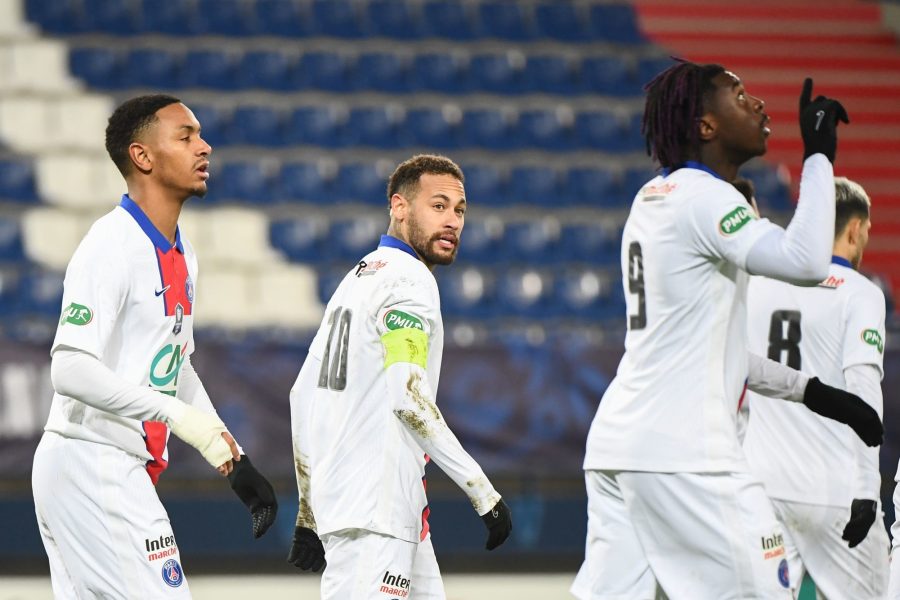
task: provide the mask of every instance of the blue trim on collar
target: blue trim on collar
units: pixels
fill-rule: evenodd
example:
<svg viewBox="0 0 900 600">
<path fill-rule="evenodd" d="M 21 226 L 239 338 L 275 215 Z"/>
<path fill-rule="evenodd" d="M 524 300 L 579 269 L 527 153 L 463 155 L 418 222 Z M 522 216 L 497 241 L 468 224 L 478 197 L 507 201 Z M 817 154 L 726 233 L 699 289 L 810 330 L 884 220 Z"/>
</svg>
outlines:
<svg viewBox="0 0 900 600">
<path fill-rule="evenodd" d="M 168 240 L 156 227 L 150 220 L 142 210 L 127 194 L 123 194 L 120 205 L 124 209 L 132 216 L 144 232 L 158 249 L 165 253 L 172 249 L 173 245 Z M 176 226 L 175 241 L 174 247 L 183 255 L 184 251 L 180 236 L 180 228 Z"/>
<path fill-rule="evenodd" d="M 416 260 L 420 260 L 419 256 L 416 253 L 408 244 L 399 239 L 389 235 L 382 235 L 379 243 L 379 247 L 387 247 L 399 249 L 413 256 Z"/>
<path fill-rule="evenodd" d="M 831 260 L 832 264 L 841 265 L 848 268 L 853 268 L 852 263 L 848 259 L 839 256 L 833 255 Z"/>
<path fill-rule="evenodd" d="M 677 165 L 673 168 L 663 168 L 662 172 L 664 176 L 667 176 L 676 170 L 683 168 L 690 168 L 704 171 L 719 179 L 724 181 L 724 178 L 707 166 L 697 161 L 687 161 Z"/>
</svg>

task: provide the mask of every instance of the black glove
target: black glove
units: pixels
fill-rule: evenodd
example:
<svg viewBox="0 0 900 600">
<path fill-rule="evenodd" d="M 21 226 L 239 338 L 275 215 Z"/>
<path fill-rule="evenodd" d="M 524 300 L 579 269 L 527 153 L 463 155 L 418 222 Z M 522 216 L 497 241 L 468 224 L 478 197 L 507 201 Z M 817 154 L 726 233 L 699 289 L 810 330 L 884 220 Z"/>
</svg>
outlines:
<svg viewBox="0 0 900 600">
<path fill-rule="evenodd" d="M 849 521 L 845 527 L 842 535 L 842 539 L 848 542 L 849 547 L 853 548 L 863 541 L 877 517 L 877 504 L 875 500 L 863 499 L 854 499 L 851 504 L 851 512 Z"/>
<path fill-rule="evenodd" d="M 291 548 L 287 560 L 287 562 L 303 570 L 311 570 L 317 573 L 325 564 L 325 553 L 323 545 L 316 532 L 311 529 L 301 526 L 297 526 L 294 533 Z"/>
<path fill-rule="evenodd" d="M 837 132 L 838 120 L 849 124 L 849 118 L 846 111 L 839 101 L 821 95 L 811 101 L 813 82 L 811 78 L 805 78 L 799 104 L 799 118 L 801 133 L 804 145 L 804 160 L 813 154 L 822 153 L 834 164 L 837 148 Z"/>
<path fill-rule="evenodd" d="M 501 545 L 508 537 L 512 529 L 511 515 L 510 510 L 506 503 L 501 499 L 490 511 L 481 516 L 489 532 L 485 547 L 488 550 L 492 550 Z"/>
<path fill-rule="evenodd" d="M 251 512 L 253 538 L 260 538 L 274 522 L 277 514 L 277 502 L 273 488 L 263 475 L 258 472 L 247 456 L 243 454 L 240 461 L 233 461 L 234 469 L 228 476 L 231 487 Z"/>
<path fill-rule="evenodd" d="M 879 446 L 883 441 L 883 426 L 876 411 L 857 396 L 846 391 L 823 384 L 818 378 L 814 377 L 809 380 L 804 393 L 803 402 L 810 410 L 830 419 L 849 425 L 864 442 L 867 446 Z"/>
</svg>

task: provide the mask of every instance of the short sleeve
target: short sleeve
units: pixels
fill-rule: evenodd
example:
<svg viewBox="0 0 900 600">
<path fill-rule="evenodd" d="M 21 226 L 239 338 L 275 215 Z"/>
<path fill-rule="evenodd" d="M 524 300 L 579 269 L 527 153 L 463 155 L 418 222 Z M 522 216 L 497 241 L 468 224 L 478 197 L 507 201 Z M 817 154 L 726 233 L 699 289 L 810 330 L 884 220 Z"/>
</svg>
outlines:
<svg viewBox="0 0 900 600">
<path fill-rule="evenodd" d="M 846 324 L 843 348 L 843 368 L 867 364 L 876 366 L 883 378 L 883 356 L 885 344 L 885 301 L 883 293 L 873 285 L 868 285 L 850 298 L 846 308 Z"/>
<path fill-rule="evenodd" d="M 376 329 L 380 337 L 397 329 L 414 329 L 422 331 L 431 339 L 439 318 L 439 310 L 432 285 L 428 282 L 411 278 L 407 278 L 400 281 L 381 302 L 376 315 Z"/>
<path fill-rule="evenodd" d="M 61 313 L 55 338 L 51 350 L 51 354 L 59 347 L 69 347 L 84 351 L 102 360 L 106 346 L 117 321 L 128 287 L 128 272 L 114 252 L 109 252 L 92 230 L 79 245 L 66 270 Z"/>
<path fill-rule="evenodd" d="M 702 193 L 688 206 L 691 212 L 690 229 L 687 234 L 692 237 L 699 250 L 705 255 L 726 260 L 745 270 L 747 255 L 755 243 L 765 234 L 779 227 L 766 219 L 759 219 L 741 194 L 729 184 L 717 180 L 704 186 Z"/>
</svg>

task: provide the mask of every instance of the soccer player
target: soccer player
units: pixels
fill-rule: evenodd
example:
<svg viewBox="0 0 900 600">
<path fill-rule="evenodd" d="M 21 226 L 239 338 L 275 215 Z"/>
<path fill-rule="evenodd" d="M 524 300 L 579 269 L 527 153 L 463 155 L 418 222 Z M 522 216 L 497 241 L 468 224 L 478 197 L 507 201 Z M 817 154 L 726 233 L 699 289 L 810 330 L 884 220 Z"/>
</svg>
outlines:
<svg viewBox="0 0 900 600">
<path fill-rule="evenodd" d="M 467 495 L 488 529 L 487 550 L 502 545 L 512 529 L 509 509 L 476 462 L 461 446 L 435 404 L 443 346 L 443 330 L 438 289 L 432 271 L 436 265 L 450 265 L 456 257 L 465 220 L 466 203 L 463 172 L 445 156 L 417 155 L 400 164 L 389 179 L 387 190 L 391 222 L 379 245 L 348 272 L 327 305 L 325 316 L 290 394 L 294 451 L 299 494 L 299 509 L 289 561 L 300 568 L 317 571 L 327 562 L 321 585 L 322 599 L 355 600 L 407 597 L 416 600 L 437 600 L 446 598 L 430 537 L 424 467 L 432 459 Z"/>
<path fill-rule="evenodd" d="M 752 472 L 761 479 L 783 529 L 790 578 L 796 595 L 807 570 L 822 597 L 832 600 L 872 600 L 884 598 L 888 574 L 888 539 L 881 517 L 878 449 L 865 446 L 846 426 L 815 414 L 797 405 L 750 392 L 748 398 L 751 413 L 743 448 Z M 752 277 L 748 293 L 748 351 L 771 358 L 861 397 L 881 415 L 883 406 L 881 386 L 885 332 L 885 298 L 881 290 L 858 272 L 871 223 L 869 197 L 859 184 L 840 177 L 835 178 L 836 210 L 833 256 L 827 277 L 815 287 L 798 287 L 762 277 Z"/>
<path fill-rule="evenodd" d="M 770 128 L 763 101 L 749 94 L 738 76 L 719 65 L 679 61 L 648 83 L 643 124 L 648 149 L 663 171 L 639 190 L 624 228 L 621 264 L 628 311 L 624 354 L 615 377 L 603 397 L 589 433 L 584 464 L 588 499 L 588 529 L 585 560 L 571 590 L 577 598 L 651 600 L 661 593 L 673 600 L 720 600 L 754 598 L 790 598 L 781 531 L 761 484 L 749 473 L 736 433 L 736 415 L 745 380 L 752 377 L 758 385 L 768 367 L 747 356 L 745 299 L 748 272 L 813 285 L 826 277 L 834 225 L 833 168 L 838 120 L 847 118 L 839 102 L 822 97 L 811 100 L 812 80 L 805 81 L 800 103 L 800 120 L 805 149 L 800 203 L 787 230 L 756 217 L 744 197 L 731 185 L 742 163 L 765 152 Z M 785 377 L 784 396 L 852 424 L 868 443 L 880 443 L 883 431 L 878 415 L 861 400 L 836 390 L 798 389 L 798 377 Z"/>
<path fill-rule="evenodd" d="M 167 443 L 169 431 L 197 449 L 211 465 L 229 477 L 233 489 L 251 510 L 254 536 L 262 535 L 274 520 L 277 504 L 271 487 L 240 449 L 218 416 L 191 363 L 194 292 L 198 269 L 196 255 L 176 224 L 183 204 L 190 196 L 206 194 L 210 147 L 201 137 L 198 119 L 175 97 L 151 94 L 126 101 L 111 115 L 106 132 L 107 151 L 125 179 L 128 192 L 117 207 L 95 222 L 74 253 L 65 275 L 62 313 L 51 351 L 51 376 L 55 391 L 45 431 L 34 457 L 32 484 L 38 525 L 49 561 L 55 598 L 101 598 L 131 600 L 142 598 L 191 598 L 170 522 L 153 486 L 168 463 Z"/>
</svg>

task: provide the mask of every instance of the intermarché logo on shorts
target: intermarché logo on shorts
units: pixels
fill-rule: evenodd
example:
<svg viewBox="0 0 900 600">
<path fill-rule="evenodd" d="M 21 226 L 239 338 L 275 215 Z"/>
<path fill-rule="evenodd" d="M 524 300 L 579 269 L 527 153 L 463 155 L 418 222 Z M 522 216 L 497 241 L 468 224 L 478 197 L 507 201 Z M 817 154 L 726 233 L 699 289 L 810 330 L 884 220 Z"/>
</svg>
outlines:
<svg viewBox="0 0 900 600">
<path fill-rule="evenodd" d="M 386 571 L 383 578 L 381 587 L 379 591 L 392 597 L 403 598 L 408 597 L 411 583 L 410 579 L 405 578 L 401 574 L 393 575 Z"/>
</svg>

